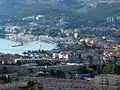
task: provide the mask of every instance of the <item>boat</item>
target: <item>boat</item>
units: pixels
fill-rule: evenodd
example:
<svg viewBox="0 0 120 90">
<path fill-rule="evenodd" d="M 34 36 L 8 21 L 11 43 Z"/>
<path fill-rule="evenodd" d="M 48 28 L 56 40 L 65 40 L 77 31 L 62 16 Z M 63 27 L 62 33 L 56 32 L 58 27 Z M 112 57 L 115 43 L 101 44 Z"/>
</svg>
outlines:
<svg viewBox="0 0 120 90">
<path fill-rule="evenodd" d="M 20 44 L 12 46 L 12 47 L 16 47 L 23 46 L 23 43 L 21 42 L 19 42 Z"/>
</svg>

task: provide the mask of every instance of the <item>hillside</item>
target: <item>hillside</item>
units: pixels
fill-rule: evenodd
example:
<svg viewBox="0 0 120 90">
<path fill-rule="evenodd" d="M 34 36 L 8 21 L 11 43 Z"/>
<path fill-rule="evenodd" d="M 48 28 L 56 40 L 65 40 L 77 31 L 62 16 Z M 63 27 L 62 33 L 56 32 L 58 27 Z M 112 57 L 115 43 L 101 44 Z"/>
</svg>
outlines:
<svg viewBox="0 0 120 90">
<path fill-rule="evenodd" d="M 19 16 L 21 17 L 34 15 L 39 14 L 43 14 L 49 17 L 49 16 L 56 17 L 56 16 L 58 17 L 62 14 L 63 14 L 66 22 L 70 22 L 70 26 L 74 26 L 74 27 L 78 26 L 82 24 L 89 25 L 90 23 L 99 24 L 103 24 L 105 21 L 107 17 L 119 16 L 120 14 L 120 5 L 119 3 L 103 4 L 98 4 L 95 6 L 88 6 L 89 2 L 80 0 L 0 0 L 1 3 L 0 8 L 0 20 L 15 16 Z M 92 4 L 93 3 L 97 0 L 92 0 Z"/>
</svg>

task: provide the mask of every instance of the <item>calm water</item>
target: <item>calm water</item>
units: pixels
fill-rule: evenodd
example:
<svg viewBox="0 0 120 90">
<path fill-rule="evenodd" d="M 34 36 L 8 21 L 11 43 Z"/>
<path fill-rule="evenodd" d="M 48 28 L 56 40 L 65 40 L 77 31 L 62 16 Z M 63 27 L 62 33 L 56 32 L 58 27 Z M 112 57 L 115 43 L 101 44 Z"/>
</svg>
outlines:
<svg viewBox="0 0 120 90">
<path fill-rule="evenodd" d="M 11 41 L 3 39 L 0 39 L 0 52 L 5 53 L 16 53 L 20 54 L 24 52 L 24 51 L 33 50 L 40 50 L 38 49 L 43 50 L 51 50 L 55 48 L 56 48 L 56 44 L 53 44 L 41 42 L 35 42 L 37 41 L 25 44 L 23 45 L 25 46 L 13 47 L 11 46 L 18 45 L 18 43 L 16 42 Z"/>
</svg>

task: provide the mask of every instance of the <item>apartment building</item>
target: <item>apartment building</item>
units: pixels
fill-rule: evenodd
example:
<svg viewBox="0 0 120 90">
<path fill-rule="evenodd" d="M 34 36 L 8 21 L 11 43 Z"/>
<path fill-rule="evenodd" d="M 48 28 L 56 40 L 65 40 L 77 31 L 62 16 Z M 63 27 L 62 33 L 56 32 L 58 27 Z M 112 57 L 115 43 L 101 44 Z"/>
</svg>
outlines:
<svg viewBox="0 0 120 90">
<path fill-rule="evenodd" d="M 99 75 L 94 78 L 95 79 L 89 80 L 79 80 L 63 79 L 45 79 L 44 82 L 44 86 L 43 84 L 44 89 L 42 90 L 120 90 L 120 76 L 118 75 Z"/>
</svg>

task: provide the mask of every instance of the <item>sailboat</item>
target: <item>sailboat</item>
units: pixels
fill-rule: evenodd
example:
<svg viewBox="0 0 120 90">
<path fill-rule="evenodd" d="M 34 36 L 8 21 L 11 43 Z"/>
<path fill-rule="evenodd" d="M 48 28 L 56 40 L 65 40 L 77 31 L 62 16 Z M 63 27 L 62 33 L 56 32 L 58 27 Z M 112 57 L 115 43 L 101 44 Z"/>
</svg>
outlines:
<svg viewBox="0 0 120 90">
<path fill-rule="evenodd" d="M 18 39 L 18 37 L 16 38 L 16 42 L 20 43 L 17 45 L 12 46 L 12 47 L 16 47 L 23 46 L 24 45 L 22 41 L 23 40 Z"/>
<path fill-rule="evenodd" d="M 13 47 L 17 47 L 25 45 L 22 43 L 24 42 L 19 42 L 19 44 L 17 45 L 11 46 Z"/>
</svg>

